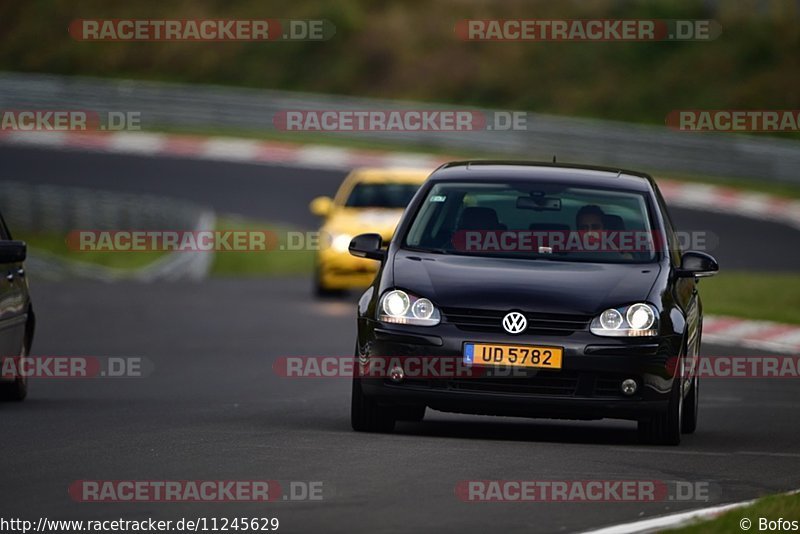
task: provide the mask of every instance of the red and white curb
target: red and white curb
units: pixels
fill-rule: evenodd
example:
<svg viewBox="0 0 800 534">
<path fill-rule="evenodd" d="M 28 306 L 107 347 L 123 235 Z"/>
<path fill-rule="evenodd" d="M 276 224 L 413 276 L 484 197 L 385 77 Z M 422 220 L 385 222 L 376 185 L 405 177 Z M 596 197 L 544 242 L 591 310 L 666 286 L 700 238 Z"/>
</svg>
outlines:
<svg viewBox="0 0 800 534">
<path fill-rule="evenodd" d="M 756 500 L 740 502 L 677 513 L 603 528 L 584 532 L 583 534 L 641 534 L 661 531 L 667 529 L 673 529 L 689 525 L 698 522 L 711 520 L 729 511 L 752 505 Z M 744 516 L 740 519 L 741 531 L 748 531 L 755 523 L 755 519 Z M 796 490 L 783 495 L 790 495 L 797 494 L 800 490 Z"/>
<path fill-rule="evenodd" d="M 352 149 L 322 145 L 314 145 L 224 137 L 206 137 L 182 135 L 122 132 L 108 133 L 84 132 L 0 131 L 0 143 L 6 143 L 63 149 L 154 156 L 166 156 L 256 164 L 286 165 L 299 167 L 347 170 L 359 166 L 397 166 L 435 168 L 449 159 L 443 156 L 385 151 Z"/>
<path fill-rule="evenodd" d="M 722 345 L 754 348 L 784 353 L 800 354 L 800 327 L 791 325 L 767 321 L 748 320 L 731 317 L 705 315 L 703 322 L 703 341 L 718 345 Z"/>
<path fill-rule="evenodd" d="M 428 168 L 432 169 L 453 158 L 437 155 L 359 149 L 224 137 L 207 137 L 153 133 L 109 132 L 6 131 L 0 131 L 0 143 L 50 147 L 60 149 L 152 156 L 166 156 L 254 164 L 261 164 L 337 170 L 347 170 L 361 166 L 394 166 Z M 800 201 L 771 195 L 738 190 L 721 186 L 681 182 L 661 179 L 658 183 L 664 196 L 673 206 L 728 213 L 735 215 L 787 224 L 800 230 Z"/>
<path fill-rule="evenodd" d="M 791 199 L 757 192 L 739 190 L 722 186 L 658 179 L 658 185 L 663 195 L 670 205 L 678 207 L 723 213 L 739 216 L 785 224 L 800 229 L 800 200 Z"/>
</svg>

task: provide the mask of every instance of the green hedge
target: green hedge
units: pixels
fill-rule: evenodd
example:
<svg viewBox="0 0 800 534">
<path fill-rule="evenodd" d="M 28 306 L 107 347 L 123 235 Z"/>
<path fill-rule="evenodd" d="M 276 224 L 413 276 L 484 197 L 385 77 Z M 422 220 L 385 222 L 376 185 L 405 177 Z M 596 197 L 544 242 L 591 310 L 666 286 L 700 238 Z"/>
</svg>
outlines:
<svg viewBox="0 0 800 534">
<path fill-rule="evenodd" d="M 511 0 L 493 3 L 475 0 L 407 0 L 328 2 L 321 0 L 208 0 L 113 2 L 106 0 L 28 0 L 0 3 L 0 69 L 208 83 L 436 101 L 656 123 L 662 123 L 669 110 L 684 108 L 800 108 L 800 10 L 794 0 L 692 1 L 628 1 L 566 2 Z M 712 42 L 592 43 L 462 42 L 453 33 L 455 21 L 464 18 L 595 18 L 714 18 L 722 24 L 723 36 Z M 336 36 L 324 42 L 215 43 L 175 42 L 77 42 L 68 35 L 69 22 L 78 18 L 324 18 L 336 24 Z"/>
</svg>

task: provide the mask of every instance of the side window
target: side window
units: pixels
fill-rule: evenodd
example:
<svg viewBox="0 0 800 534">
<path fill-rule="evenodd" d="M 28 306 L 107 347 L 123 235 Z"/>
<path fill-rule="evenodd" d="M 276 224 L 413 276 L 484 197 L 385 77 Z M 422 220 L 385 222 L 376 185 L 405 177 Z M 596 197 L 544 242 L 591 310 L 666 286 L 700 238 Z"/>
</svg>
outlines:
<svg viewBox="0 0 800 534">
<path fill-rule="evenodd" d="M 676 266 L 680 265 L 682 252 L 679 241 L 677 238 L 674 227 L 665 202 L 660 192 L 657 187 L 654 187 L 659 208 L 661 212 L 664 223 L 667 236 L 666 236 L 672 264 Z"/>
</svg>

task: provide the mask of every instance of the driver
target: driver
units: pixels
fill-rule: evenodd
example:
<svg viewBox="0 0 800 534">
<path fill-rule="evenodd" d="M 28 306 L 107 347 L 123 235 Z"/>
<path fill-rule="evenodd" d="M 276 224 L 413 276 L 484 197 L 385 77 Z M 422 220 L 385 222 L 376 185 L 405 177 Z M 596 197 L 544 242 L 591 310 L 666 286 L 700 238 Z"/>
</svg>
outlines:
<svg viewBox="0 0 800 534">
<path fill-rule="evenodd" d="M 576 216 L 576 223 L 577 229 L 583 238 L 583 242 L 594 244 L 601 242 L 601 236 L 606 230 L 605 222 L 606 218 L 605 212 L 598 205 L 584 205 L 578 212 Z M 633 259 L 633 255 L 626 251 L 614 251 L 601 251 L 604 252 L 614 252 L 624 259 Z"/>
<path fill-rule="evenodd" d="M 599 236 L 600 233 L 605 230 L 604 220 L 605 214 L 603 210 L 597 205 L 584 205 L 578 212 L 576 216 L 576 222 L 577 230 L 583 232 L 591 232 L 590 235 Z"/>
</svg>

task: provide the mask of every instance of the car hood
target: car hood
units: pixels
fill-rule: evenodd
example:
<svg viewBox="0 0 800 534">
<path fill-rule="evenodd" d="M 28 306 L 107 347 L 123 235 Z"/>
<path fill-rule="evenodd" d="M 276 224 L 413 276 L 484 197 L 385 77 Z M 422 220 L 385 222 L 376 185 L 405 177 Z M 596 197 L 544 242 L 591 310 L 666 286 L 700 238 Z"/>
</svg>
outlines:
<svg viewBox="0 0 800 534">
<path fill-rule="evenodd" d="M 605 309 L 646 299 L 660 271 L 659 264 L 606 264 L 544 260 L 531 260 L 420 253 L 401 250 L 394 256 L 393 271 L 394 286 L 431 299 L 436 306 L 493 310 L 517 309 L 534 312 L 595 314 Z"/>
<path fill-rule="evenodd" d="M 324 225 L 323 230 L 330 233 L 346 233 L 354 236 L 363 233 L 378 233 L 386 240 L 390 239 L 403 213 L 402 209 L 343 209 L 332 215 Z"/>
</svg>

